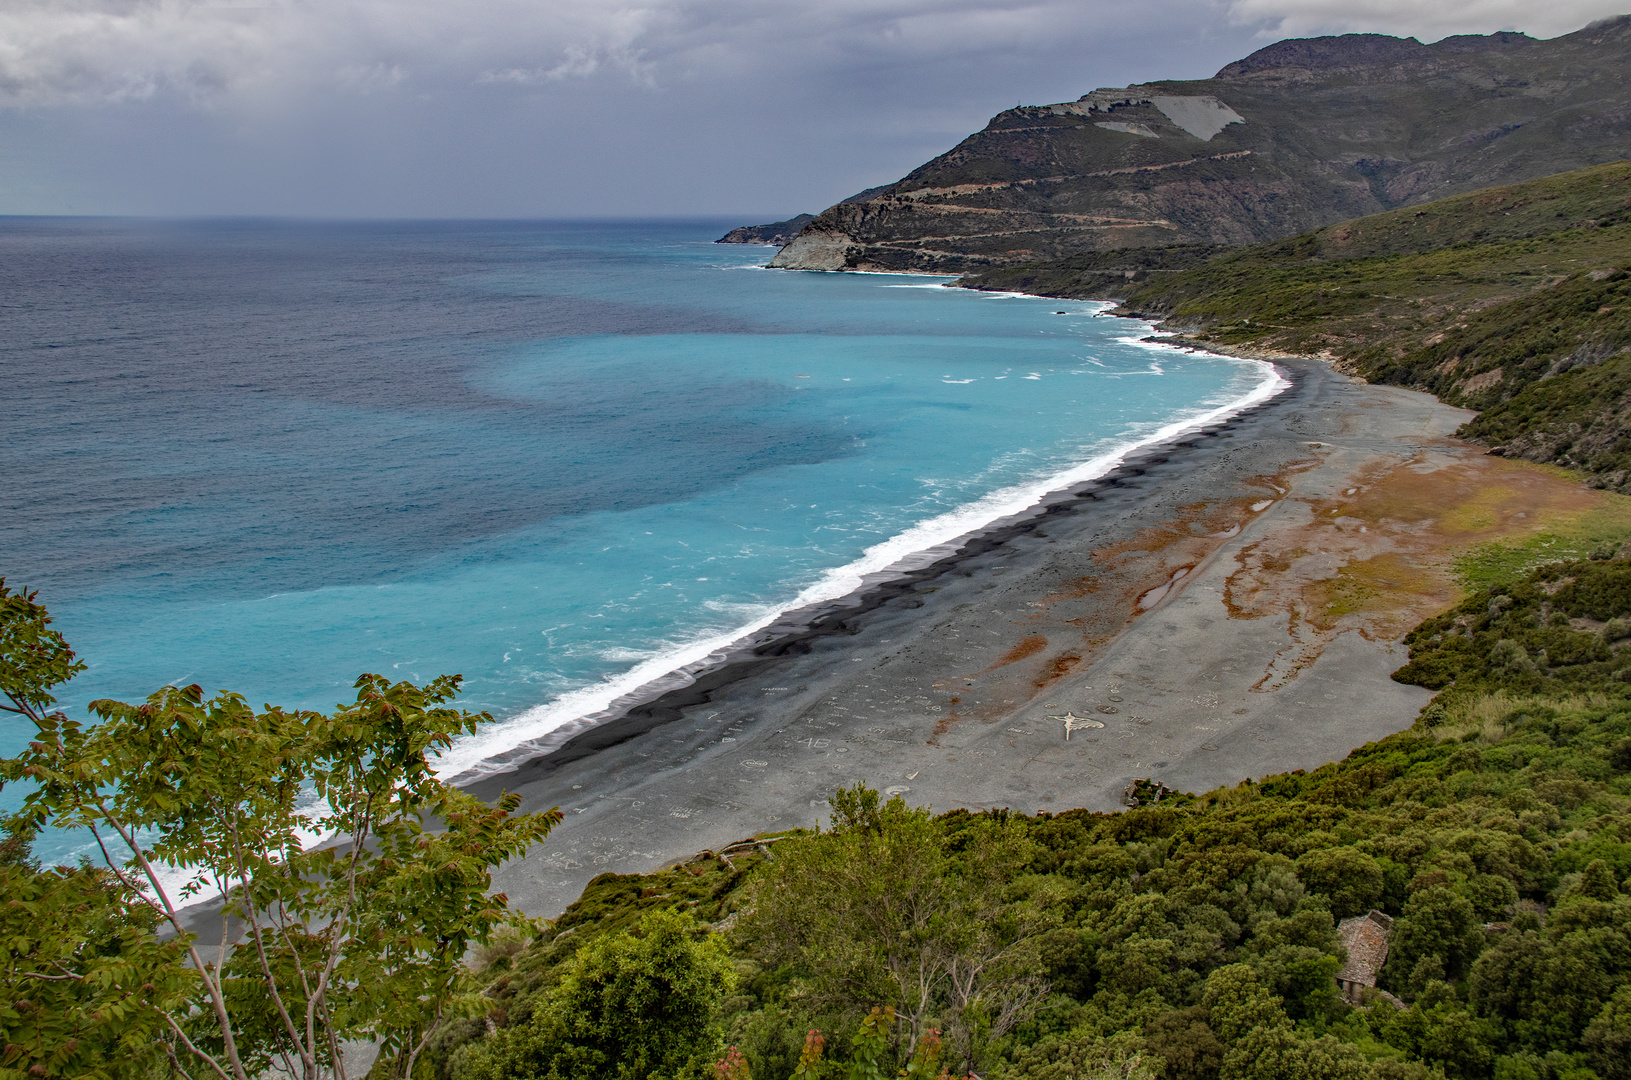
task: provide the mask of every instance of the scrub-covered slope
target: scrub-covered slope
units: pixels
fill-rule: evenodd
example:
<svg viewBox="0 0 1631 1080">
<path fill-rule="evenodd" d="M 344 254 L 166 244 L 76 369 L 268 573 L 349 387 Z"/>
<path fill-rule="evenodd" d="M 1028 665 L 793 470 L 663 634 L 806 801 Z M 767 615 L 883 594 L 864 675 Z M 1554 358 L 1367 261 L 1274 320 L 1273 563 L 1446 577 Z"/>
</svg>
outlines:
<svg viewBox="0 0 1631 1080">
<path fill-rule="evenodd" d="M 1493 188 L 1330 226 L 1288 240 L 1205 256 L 1170 248 L 1159 252 L 1171 271 L 1105 272 L 1106 255 L 991 270 L 963 282 L 976 288 L 1025 290 L 1050 295 L 1121 299 L 1128 309 L 1162 319 L 1207 344 L 1325 355 L 1344 369 L 1369 379 L 1430 391 L 1449 403 L 1484 411 L 1462 433 L 1504 453 L 1585 470 L 1595 486 L 1631 491 L 1631 275 L 1631 163 L 1621 162 L 1505 187 Z"/>
<path fill-rule="evenodd" d="M 1495 184 L 1527 179 L 1631 156 L 1631 17 L 1621 17 L 1548 42 L 1513 33 L 1448 38 L 1431 45 L 1376 34 L 1282 41 L 1226 67 L 1213 78 L 1092 91 L 1078 101 L 1006 110 L 961 144 L 898 181 L 831 207 L 803 228 L 772 264 L 792 268 L 954 271 L 1097 251 L 1183 244 L 1245 244 L 1278 238 L 1339 221 Z"/>
<path fill-rule="evenodd" d="M 1610 543 L 1592 559 L 1557 564 L 1496 582 L 1411 634 L 1411 663 L 1397 677 L 1444 689 L 1412 729 L 1361 749 L 1342 762 L 1197 796 L 1161 796 L 1147 784 L 1141 806 L 1121 814 L 928 814 L 860 789 L 835 795 L 832 831 L 760 838 L 649 876 L 602 875 L 542 936 L 489 964 L 475 1015 L 444 1027 L 421 1074 L 442 1080 L 702 1076 L 747 1080 L 940 1075 L 941 1068 L 1012 1080 L 1626 1080 L 1631 1067 L 1631 571 Z"/>
</svg>

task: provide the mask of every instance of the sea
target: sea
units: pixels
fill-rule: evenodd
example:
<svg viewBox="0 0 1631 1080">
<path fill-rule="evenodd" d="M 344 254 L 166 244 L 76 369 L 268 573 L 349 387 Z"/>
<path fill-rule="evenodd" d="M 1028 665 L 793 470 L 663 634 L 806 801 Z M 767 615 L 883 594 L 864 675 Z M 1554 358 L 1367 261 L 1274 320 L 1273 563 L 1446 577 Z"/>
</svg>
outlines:
<svg viewBox="0 0 1631 1080">
<path fill-rule="evenodd" d="M 88 668 L 58 692 L 60 707 L 77 716 L 97 697 L 138 701 L 167 683 L 241 692 L 252 702 L 324 710 L 349 699 L 360 672 L 419 682 L 461 673 L 464 706 L 494 719 L 443 755 L 441 775 L 460 778 L 498 769 L 724 656 L 732 643 L 795 610 L 821 604 L 1113 466 L 1130 450 L 1249 407 L 1285 386 L 1268 364 L 1180 350 L 1152 339 L 1147 323 L 1105 316 L 1106 305 L 945 288 L 946 277 L 766 270 L 771 248 L 712 243 L 733 221 L 547 222 L 327 222 L 0 218 L 0 572 L 9 587 L 35 590 Z M 85 836 L 53 832 L 35 846 L 48 863 L 88 854 Z M 0 752 L 14 752 L 32 733 L 16 716 L 0 713 Z"/>
</svg>

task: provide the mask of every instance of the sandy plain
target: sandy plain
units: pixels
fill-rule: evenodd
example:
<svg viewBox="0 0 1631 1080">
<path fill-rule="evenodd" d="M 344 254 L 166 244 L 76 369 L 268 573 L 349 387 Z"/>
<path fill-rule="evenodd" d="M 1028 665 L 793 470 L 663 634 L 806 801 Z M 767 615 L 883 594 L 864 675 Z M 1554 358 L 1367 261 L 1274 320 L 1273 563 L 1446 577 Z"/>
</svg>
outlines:
<svg viewBox="0 0 1631 1080">
<path fill-rule="evenodd" d="M 1549 515 L 1588 509 L 1598 497 L 1554 471 L 1493 457 L 1450 436 L 1471 415 L 1418 393 L 1357 383 L 1312 360 L 1277 360 L 1293 386 L 1275 399 L 1214 429 L 1144 453 L 1107 477 L 1052 496 L 1028 514 L 984 531 L 938 562 L 850 598 L 803 625 L 770 627 L 730 662 L 513 770 L 468 785 L 480 797 L 518 790 L 528 811 L 560 805 L 566 818 L 548 842 L 499 872 L 494 886 L 534 917 L 559 914 L 598 873 L 640 873 L 762 833 L 822 822 L 833 789 L 859 781 L 939 810 L 1008 807 L 1017 811 L 1116 810 L 1131 779 L 1149 777 L 1174 789 L 1199 791 L 1340 759 L 1356 747 L 1409 726 L 1430 694 L 1388 678 L 1405 660 L 1402 635 L 1458 596 L 1450 560 L 1479 541 L 1535 527 Z"/>
</svg>

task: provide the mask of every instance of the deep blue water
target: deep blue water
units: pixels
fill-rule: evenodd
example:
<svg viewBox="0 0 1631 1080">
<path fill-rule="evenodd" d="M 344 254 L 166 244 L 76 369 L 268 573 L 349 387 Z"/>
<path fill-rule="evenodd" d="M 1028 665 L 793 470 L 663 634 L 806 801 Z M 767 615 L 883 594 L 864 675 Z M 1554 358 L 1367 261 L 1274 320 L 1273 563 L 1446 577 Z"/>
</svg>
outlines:
<svg viewBox="0 0 1631 1080">
<path fill-rule="evenodd" d="M 549 730 L 799 602 L 845 593 L 861 574 L 1011 510 L 1174 421 L 1236 403 L 1272 378 L 1264 366 L 1140 344 L 1145 325 L 1094 316 L 1100 305 L 968 293 L 919 278 L 764 271 L 768 249 L 710 244 L 729 223 L 154 223 L 74 219 L 0 219 L 0 363 L 8 393 L 0 443 L 0 570 L 10 585 L 36 588 L 90 668 L 60 694 L 70 711 L 97 697 L 140 698 L 164 683 L 196 683 L 294 707 L 332 707 L 364 670 L 417 680 L 462 672 L 467 707 L 491 710 L 499 721 L 448 762 L 454 771 Z M 28 734 L 14 722 L 0 729 L 5 749 Z"/>
</svg>

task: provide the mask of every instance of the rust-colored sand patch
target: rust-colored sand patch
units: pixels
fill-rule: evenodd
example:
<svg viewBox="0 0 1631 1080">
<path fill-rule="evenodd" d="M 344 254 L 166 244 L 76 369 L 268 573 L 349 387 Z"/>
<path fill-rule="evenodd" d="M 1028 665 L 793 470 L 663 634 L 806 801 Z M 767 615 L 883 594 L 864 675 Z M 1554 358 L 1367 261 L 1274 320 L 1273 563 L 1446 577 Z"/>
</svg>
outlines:
<svg viewBox="0 0 1631 1080">
<path fill-rule="evenodd" d="M 961 697 L 950 700 L 933 730 L 932 746 L 955 725 L 964 722 L 995 723 L 1091 662 L 1137 618 L 1183 587 L 1201 564 L 1258 517 L 1287 496 L 1295 476 L 1321 464 L 1320 457 L 1300 458 L 1277 472 L 1243 480 L 1232 490 L 1246 494 L 1178 506 L 1175 516 L 1091 553 L 1097 572 L 1062 581 L 1011 624 L 1024 636 L 978 674 L 963 674 L 934 683 L 935 689 L 957 687 Z M 1038 656 L 1043 658 L 1039 667 L 1014 666 Z M 1044 651 L 1052 643 L 1058 652 L 1049 658 Z M 1090 596 L 1095 599 L 1084 607 L 1075 603 Z"/>
<path fill-rule="evenodd" d="M 1044 689 L 1050 684 L 1067 675 L 1078 666 L 1083 658 L 1079 655 L 1072 655 L 1068 654 L 1055 657 L 1047 664 L 1039 675 L 1032 680 L 1032 685 L 1038 690 Z"/>
<path fill-rule="evenodd" d="M 1081 599 L 1098 591 L 1100 587 L 1099 579 L 1092 576 L 1083 576 L 1067 580 L 1054 592 L 1045 597 L 1041 603 L 1045 605 L 1061 601 Z"/>
<path fill-rule="evenodd" d="M 1012 664 L 1032 656 L 1046 648 L 1048 641 L 1046 637 L 1039 635 L 1031 635 L 1024 638 L 1012 647 L 1000 658 L 986 670 L 992 670 Z"/>
<path fill-rule="evenodd" d="M 1217 501 L 1210 501 L 1188 504 L 1178 508 L 1178 517 L 1141 531 L 1124 541 L 1095 550 L 1093 554 L 1096 559 L 1107 562 L 1131 556 L 1136 557 L 1162 552 L 1189 542 L 1222 539 L 1213 534 L 1223 533 L 1250 516 L 1249 507 L 1255 501 L 1248 497 Z"/>
<path fill-rule="evenodd" d="M 1091 552 L 1099 572 L 1066 580 L 1035 602 L 1012 625 L 1025 635 L 977 674 L 956 676 L 955 683 L 962 697 L 947 703 L 945 715 L 936 722 L 932 744 L 959 722 L 994 723 L 1092 661 L 1134 618 L 1157 605 L 1167 589 L 1176 592 L 1193 569 L 1288 491 L 1290 476 L 1319 463 L 1313 459 L 1297 461 L 1285 470 L 1244 481 L 1245 496 L 1192 503 L 1177 508 L 1176 516 L 1147 528 L 1124 541 Z M 1038 667 L 1013 666 L 1039 656 L 1043 659 Z M 1071 603 L 1090 596 L 1095 600 L 1083 610 Z M 955 685 L 949 677 L 933 684 L 936 689 Z M 1052 657 L 1044 652 L 1052 642 L 1058 650 Z"/>
<path fill-rule="evenodd" d="M 1226 579 L 1222 600 L 1230 616 L 1240 619 L 1252 619 L 1264 617 L 1276 609 L 1277 593 L 1263 584 L 1275 582 L 1279 576 L 1288 572 L 1295 561 L 1309 553 L 1303 549 L 1280 551 L 1259 542 L 1244 545 L 1233 554 L 1240 569 Z"/>
</svg>

